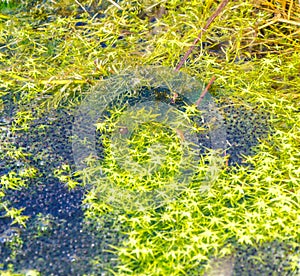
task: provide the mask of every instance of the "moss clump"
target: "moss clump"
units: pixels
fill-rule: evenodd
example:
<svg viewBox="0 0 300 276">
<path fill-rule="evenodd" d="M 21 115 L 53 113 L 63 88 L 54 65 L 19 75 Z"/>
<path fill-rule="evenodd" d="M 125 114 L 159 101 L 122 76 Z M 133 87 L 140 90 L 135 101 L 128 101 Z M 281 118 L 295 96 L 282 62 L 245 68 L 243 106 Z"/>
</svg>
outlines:
<svg viewBox="0 0 300 276">
<path fill-rule="evenodd" d="M 115 121 L 102 120 L 116 132 L 108 133 L 102 144 L 106 146 L 102 151 L 102 167 L 108 177 L 106 189 L 114 198 L 103 201 L 102 179 L 93 182 L 93 157 L 89 160 L 90 167 L 80 172 L 86 191 L 83 204 L 87 221 L 93 221 L 91 228 L 97 233 L 100 227 L 122 227 L 123 236 L 112 250 L 119 258 L 111 270 L 111 274 L 158 275 L 201 275 L 223 257 L 236 260 L 233 271 L 236 275 L 249 274 L 256 264 L 255 259 L 264 262 L 266 248 L 270 246 L 285 256 L 271 267 L 272 273 L 283 275 L 296 275 L 299 271 L 299 244 L 300 132 L 299 102 L 300 80 L 299 1 L 231 1 L 204 37 L 181 70 L 207 83 L 213 74 L 217 78 L 210 92 L 218 101 L 218 105 L 227 125 L 228 142 L 235 139 L 237 146 L 228 145 L 225 156 L 213 151 L 199 158 L 195 176 L 173 193 L 172 200 L 160 200 L 160 204 L 148 204 L 146 208 L 131 208 L 139 190 L 150 190 L 169 182 L 177 187 L 172 180 L 182 165 L 177 163 L 181 150 L 182 137 L 173 129 L 158 127 L 157 137 L 151 134 L 156 127 L 155 123 L 145 123 L 134 130 L 131 141 L 125 134 L 123 145 L 127 155 L 132 155 L 130 170 L 122 159 L 118 165 L 114 160 L 122 157 L 121 152 L 112 147 L 113 139 L 124 132 L 128 119 L 120 115 Z M 58 176 L 72 188 L 77 187 L 70 171 L 62 173 L 59 168 L 74 168 L 72 161 L 54 154 L 35 154 L 38 146 L 48 153 L 44 137 L 34 142 L 33 149 L 18 147 L 16 140 L 24 142 L 37 128 L 38 118 L 45 122 L 39 130 L 50 127 L 56 110 L 66 109 L 69 114 L 76 110 L 93 85 L 126 69 L 147 65 L 161 65 L 174 68 L 182 55 L 198 34 L 199 30 L 216 7 L 215 1 L 163 1 L 159 3 L 152 1 L 90 1 L 64 1 L 24 1 L 22 8 L 11 6 L 16 2 L 2 2 L 0 17 L 0 88 L 1 160 L 0 204 L 2 217 L 8 218 L 8 214 L 21 226 L 29 223 L 22 214 L 23 206 L 17 206 L 10 192 L 32 183 L 38 184 L 44 181 L 39 173 L 29 176 L 38 163 L 49 164 L 46 175 Z M 161 151 L 167 152 L 172 141 L 176 145 L 167 159 L 160 158 L 161 168 L 153 170 L 151 166 Z M 103 267 L 99 258 L 95 257 L 89 263 L 97 274 Z M 149 169 L 152 173 L 147 183 L 142 179 L 146 174 L 131 174 L 135 170 Z M 256 272 L 263 275 L 271 272 L 267 262 Z M 237 131 L 237 121 L 248 123 Z M 6 220 L 2 235 L 12 221 Z M 136 196 L 123 199 L 124 192 Z M 77 260 L 87 263 L 81 255 Z M 116 224 L 104 224 L 112 219 Z M 69 260 L 68 267 L 75 265 Z M 118 108 L 110 113 L 119 113 Z M 58 131 L 56 136 L 65 135 Z M 21 168 L 12 164 L 22 164 Z M 162 145 L 155 149 L 156 143 Z M 148 197 L 143 197 L 142 204 Z"/>
</svg>

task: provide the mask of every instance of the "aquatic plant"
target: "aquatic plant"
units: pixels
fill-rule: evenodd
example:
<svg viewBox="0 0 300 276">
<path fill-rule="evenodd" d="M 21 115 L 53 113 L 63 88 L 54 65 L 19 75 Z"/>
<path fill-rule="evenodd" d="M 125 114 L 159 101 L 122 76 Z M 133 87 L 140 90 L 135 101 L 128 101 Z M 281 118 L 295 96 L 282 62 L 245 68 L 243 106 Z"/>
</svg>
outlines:
<svg viewBox="0 0 300 276">
<path fill-rule="evenodd" d="M 85 189 L 82 207 L 85 212 L 85 220 L 95 232 L 105 229 L 105 238 L 113 237 L 110 250 L 119 258 L 113 267 L 104 267 L 99 256 L 87 262 L 82 255 L 70 259 L 67 264 L 89 263 L 94 271 L 110 270 L 110 274 L 159 275 L 200 275 L 215 268 L 213 264 L 228 259 L 235 263 L 231 273 L 238 275 L 254 269 L 257 274 L 277 273 L 281 275 L 297 275 L 299 268 L 299 233 L 300 139 L 299 94 L 300 88 L 299 5 L 298 1 L 231 1 L 203 36 L 181 70 L 207 84 L 214 75 L 216 79 L 210 89 L 227 129 L 226 155 L 212 150 L 199 157 L 195 175 L 170 197 L 162 197 L 161 204 L 136 205 L 130 197 L 127 203 L 122 195 L 132 190 L 136 200 L 136 191 L 147 191 L 170 183 L 182 165 L 177 162 L 182 151 L 182 133 L 161 126 L 157 128 L 157 137 L 148 133 L 158 126 L 145 122 L 128 137 L 126 132 L 131 118 L 137 119 L 137 115 L 112 106 L 94 127 L 98 127 L 99 145 L 105 145 L 96 159 L 91 155 L 86 169 L 75 172 L 75 167 L 71 160 L 52 151 L 44 145 L 51 143 L 43 136 L 52 134 L 51 138 L 67 135 L 66 127 L 60 132 L 53 114 L 59 110 L 65 110 L 65 117 L 73 113 L 97 85 L 127 69 L 133 71 L 143 65 L 156 65 L 174 68 L 197 36 L 200 29 L 216 8 L 216 1 L 190 1 L 186 4 L 179 1 L 74 1 L 68 6 L 69 1 L 24 1 L 21 6 L 0 8 L 0 35 L 1 185 L 0 196 L 1 216 L 5 217 L 5 227 L 9 228 L 12 221 L 16 222 L 14 227 L 21 228 L 32 223 L 22 206 L 16 206 L 11 195 L 15 188 L 17 193 L 44 181 L 41 172 L 61 181 L 59 185 L 67 184 L 70 191 Z M 99 169 L 99 156 L 103 156 L 101 166 L 106 176 L 106 190 L 101 189 L 101 181 L 94 181 Z M 269 262 L 267 251 L 271 248 L 281 254 L 275 267 Z M 112 144 L 121 137 L 124 141 L 121 148 L 133 158 L 122 159 L 122 152 Z M 35 131 L 41 136 L 40 143 L 25 143 Z M 135 169 L 154 172 L 148 180 L 141 179 L 147 174 L 133 174 Z M 178 112 L 178 121 L 193 110 L 186 108 Z M 145 109 L 141 117 L 149 119 L 157 113 Z M 17 257 L 20 247 L 11 248 L 12 257 Z M 150 166 L 156 160 L 162 167 L 158 171 Z M 160 151 L 169 153 L 168 157 L 158 158 Z M 114 230 L 124 233 L 122 237 L 115 235 Z M 14 139 L 23 143 L 24 147 L 19 147 Z M 103 200 L 103 194 L 112 196 Z M 169 100 L 177 100 L 173 94 Z M 50 125 L 57 127 L 56 133 Z M 155 148 L 157 140 L 160 147 Z"/>
</svg>

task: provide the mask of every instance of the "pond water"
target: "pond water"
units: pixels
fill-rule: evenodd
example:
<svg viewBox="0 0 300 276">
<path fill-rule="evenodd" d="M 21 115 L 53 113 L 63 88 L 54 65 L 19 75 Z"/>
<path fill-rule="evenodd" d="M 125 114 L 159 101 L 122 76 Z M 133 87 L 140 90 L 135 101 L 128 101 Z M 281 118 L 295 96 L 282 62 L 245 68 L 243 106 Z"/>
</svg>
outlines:
<svg viewBox="0 0 300 276">
<path fill-rule="evenodd" d="M 8 104 L 10 111 L 4 110 L 1 117 L 3 143 L 10 143 L 22 148 L 31 155 L 25 161 L 39 170 L 38 176 L 29 183 L 28 187 L 15 190 L 9 190 L 5 197 L 12 203 L 15 208 L 26 208 L 23 214 L 30 217 L 26 228 L 12 227 L 9 219 L 1 219 L 0 234 L 1 247 L 0 256 L 6 266 L 12 263 L 16 270 L 35 269 L 45 275 L 80 275 L 94 273 L 105 273 L 106 269 L 117 264 L 112 253 L 106 252 L 110 245 L 116 245 L 124 238 L 110 218 L 102 225 L 85 225 L 82 202 L 86 188 L 81 187 L 71 191 L 52 174 L 54 170 L 64 164 L 69 164 L 74 167 L 79 153 L 74 152 L 74 142 L 71 137 L 75 119 L 79 119 L 72 112 L 62 109 L 54 110 L 34 121 L 27 132 L 21 131 L 12 136 L 9 131 L 14 110 L 12 104 Z M 229 147 L 228 152 L 231 156 L 229 166 L 242 165 L 242 154 L 246 155 L 251 154 L 251 147 L 255 145 L 260 138 L 267 134 L 266 116 L 262 111 L 249 110 L 227 104 L 220 117 Z M 265 267 L 256 268 L 248 264 L 246 267 L 242 264 L 249 255 L 254 256 L 259 253 L 250 247 L 241 250 L 236 256 L 231 267 L 232 275 L 242 275 L 256 271 L 260 273 Z M 212 132 L 198 136 L 199 154 L 205 154 L 205 148 L 214 147 L 211 143 Z M 1 169 L 1 175 L 5 175 L 11 171 L 20 169 L 25 165 L 23 160 L 19 164 L 3 159 Z M 148 101 L 155 101 L 156 96 L 150 91 L 146 93 L 144 92 L 132 102 L 132 106 L 138 106 L 135 101 L 149 105 Z M 272 255 L 277 260 L 281 260 L 268 265 L 267 271 L 278 270 L 278 266 L 282 266 L 284 254 L 278 251 Z M 14 259 L 10 258 L 12 250 L 10 244 L 16 241 L 16 237 L 21 239 L 23 244 L 18 250 Z M 79 132 L 86 129 L 88 122 L 91 126 L 95 118 L 85 117 L 79 122 L 83 128 L 74 128 Z M 98 102 L 92 104 L 94 109 L 101 110 L 101 101 L 97 96 Z M 130 100 L 125 92 L 121 98 L 121 104 Z M 95 266 L 85 265 L 95 258 L 99 263 Z M 88 108 L 83 106 L 82 110 L 88 111 L 92 110 L 89 102 Z M 269 245 L 262 251 L 267 251 L 274 246 Z M 170 109 L 174 103 L 166 102 Z M 178 101 L 177 108 L 185 101 Z M 164 101 L 169 101 L 165 96 L 160 99 Z M 258 119 L 261 123 L 260 125 L 254 124 Z M 97 148 L 97 152 L 102 152 L 101 148 Z M 115 102 L 120 104 L 120 97 Z M 212 97 L 208 95 L 209 101 L 212 101 Z M 167 112 L 161 107 L 160 111 Z M 96 137 L 94 131 L 91 136 Z"/>
<path fill-rule="evenodd" d="M 153 200 L 159 193 L 167 191 L 163 196 L 168 199 L 176 199 L 188 179 L 192 178 L 194 171 L 189 167 L 195 167 L 203 156 L 207 156 L 210 150 L 219 150 L 217 155 L 221 157 L 228 156 L 227 168 L 250 167 L 245 161 L 245 156 L 251 156 L 260 139 L 270 136 L 270 115 L 259 107 L 242 105 L 242 103 L 222 98 L 222 91 L 217 91 L 215 98 L 208 93 L 199 108 L 201 115 L 190 116 L 186 123 L 180 116 L 195 103 L 204 87 L 202 82 L 183 73 L 175 74 L 172 69 L 148 67 L 135 72 L 115 74 L 103 81 L 96 84 L 77 107 L 67 108 L 62 107 L 45 112 L 31 123 L 28 130 L 13 131 L 16 112 L 20 111 L 12 92 L 1 97 L 3 103 L 0 108 L 0 177 L 16 177 L 20 182 L 19 175 L 26 168 L 34 167 L 37 171 L 35 177 L 27 179 L 26 185 L 7 190 L 1 200 L 10 207 L 24 210 L 21 214 L 29 217 L 25 228 L 18 224 L 11 224 L 12 220 L 5 216 L 4 208 L 0 209 L 0 265 L 0 272 L 8 269 L 12 264 L 15 271 L 21 272 L 33 270 L 39 271 L 43 275 L 112 275 L 107 271 L 120 265 L 116 255 L 110 251 L 112 246 L 118 246 L 128 237 L 122 232 L 124 226 L 117 223 L 113 212 L 103 216 L 101 222 L 85 217 L 85 212 L 90 207 L 83 202 L 95 183 L 78 178 L 78 184 L 75 189 L 71 189 L 54 173 L 58 169 L 68 164 L 72 173 L 89 167 L 83 162 L 92 155 L 102 162 L 107 153 L 104 143 L 104 136 L 116 145 L 111 151 L 119 162 L 118 167 L 126 168 L 128 160 L 133 162 L 128 153 L 137 149 L 148 154 L 144 159 L 149 160 L 141 165 L 134 159 L 140 170 L 145 169 L 156 175 L 164 171 L 152 166 L 152 161 L 157 161 L 161 166 L 162 161 L 173 162 L 178 157 L 155 159 L 158 154 L 168 150 L 167 146 L 158 147 L 161 141 L 154 143 L 150 138 L 155 136 L 153 125 L 158 124 L 163 137 L 172 136 L 179 144 L 184 145 L 192 152 L 192 157 L 182 150 L 185 164 L 181 163 L 180 177 L 174 179 L 180 183 L 173 189 L 158 189 L 154 192 L 142 194 L 130 194 L 134 211 L 146 202 L 144 194 L 148 196 L 146 203 L 159 209 L 162 200 Z M 294 275 L 286 270 L 288 261 L 291 254 L 290 248 L 283 243 L 274 241 L 263 245 L 258 248 L 251 246 L 237 246 L 235 255 L 225 259 L 216 260 L 216 265 L 210 275 Z M 112 120 L 114 107 L 120 114 L 116 129 L 105 136 L 105 131 L 96 131 L 96 125 Z M 96 18 L 105 18 L 104 13 L 80 7 L 74 29 L 87 27 L 84 17 L 85 13 L 89 13 Z M 116 190 L 119 194 L 103 200 L 118 209 L 127 204 L 123 189 Z M 134 141 L 148 127 L 152 131 L 142 146 L 125 149 L 127 140 Z M 55 38 L 46 42 L 49 56 L 55 56 L 59 54 L 57 47 L 64 39 Z M 49 23 L 55 18 L 51 15 L 31 23 L 34 28 L 38 28 L 40 24 Z M 0 42 L 0 53 L 7 54 L 8 59 L 13 50 Z M 127 48 L 126 33 L 119 36 L 111 48 L 115 48 L 121 40 Z M 147 114 L 156 118 L 149 122 L 142 118 L 138 114 Z M 19 158 L 12 157 L 11 153 L 19 151 L 26 154 Z M 201 133 L 190 131 L 194 126 L 203 128 Z M 103 49 L 107 49 L 108 45 L 103 41 L 98 44 Z M 45 1 L 41 1 L 46 8 L 42 17 L 49 12 Z M 101 196 L 105 197 L 110 194 L 103 189 Z M 214 172 L 207 176 L 208 184 L 213 176 Z M 195 275 L 197 268 L 192 272 L 187 272 L 188 275 Z M 29 103 L 28 110 L 34 109 Z M 105 174 L 101 174 L 101 179 L 105 178 Z M 263 260 L 257 265 L 257 259 Z M 86 28 L 86 35 L 91 31 Z M 142 44 L 148 41 L 140 40 Z M 129 174 L 135 174 L 133 169 Z M 71 12 L 67 7 L 66 13 Z M 140 174 L 141 179 L 146 175 Z M 150 25 L 157 21 L 150 21 Z"/>
</svg>

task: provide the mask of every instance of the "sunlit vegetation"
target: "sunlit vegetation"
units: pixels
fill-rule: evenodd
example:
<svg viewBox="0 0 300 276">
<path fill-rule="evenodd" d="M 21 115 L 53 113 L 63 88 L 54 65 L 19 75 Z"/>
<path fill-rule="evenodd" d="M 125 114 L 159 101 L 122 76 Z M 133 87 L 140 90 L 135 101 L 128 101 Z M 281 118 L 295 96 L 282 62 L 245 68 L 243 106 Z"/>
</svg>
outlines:
<svg viewBox="0 0 300 276">
<path fill-rule="evenodd" d="M 48 159 L 47 149 L 34 153 L 34 148 L 21 146 L 14 140 L 37 131 L 42 134 L 50 127 L 52 113 L 60 110 L 72 115 L 94 86 L 128 70 L 133 71 L 147 65 L 174 68 L 197 36 L 217 5 L 216 1 L 143 0 L 125 1 L 70 0 L 58 1 L 0 1 L 0 220 L 5 221 L 10 232 L 0 232 L 0 244 L 8 247 L 12 261 L 24 245 L 20 233 L 25 229 L 32 218 L 26 214 L 26 207 L 15 206 L 9 199 L 9 193 L 43 181 L 39 165 L 55 164 L 50 174 L 70 191 L 81 188 L 85 189 L 82 205 L 87 225 L 99 225 L 92 230 L 97 231 L 107 224 L 124 235 L 106 250 L 117 258 L 115 265 L 104 267 L 106 275 L 201 275 L 214 273 L 215 263 L 230 259 L 236 262 L 231 275 L 246 275 L 247 264 L 258 275 L 295 275 L 300 271 L 300 31 L 300 2 L 295 0 L 230 1 L 218 18 L 214 21 L 183 66 L 181 71 L 204 83 L 217 76 L 210 91 L 225 122 L 228 142 L 224 151 L 209 150 L 199 157 L 197 165 L 184 155 L 186 140 L 176 123 L 190 124 L 196 134 L 202 133 L 201 125 L 193 125 L 191 117 L 201 115 L 194 105 L 186 106 L 170 117 L 174 123 L 172 127 L 155 122 L 155 110 L 143 109 L 138 113 L 120 106 L 114 107 L 95 126 L 103 147 L 101 162 L 91 156 L 85 169 L 80 170 L 60 157 Z M 0 260 L 5 269 L 1 275 L 29 275 Z M 178 177 L 189 164 L 196 174 L 177 185 Z M 97 276 L 102 268 L 101 258 L 95 257 L 87 263 Z M 139 121 L 140 125 L 128 136 L 127 132 L 131 121 Z M 50 225 L 49 216 L 37 215 L 37 220 Z M 248 252 L 250 247 L 257 253 L 247 259 L 241 252 Z M 49 124 L 35 124 L 38 119 L 49 118 Z M 39 228 L 37 236 L 47 235 L 47 231 Z M 117 137 L 122 144 L 115 145 L 111 138 Z M 40 275 L 33 266 L 31 275 Z M 246 263 L 240 269 L 239 262 Z M 274 247 L 275 252 L 267 254 Z"/>
</svg>

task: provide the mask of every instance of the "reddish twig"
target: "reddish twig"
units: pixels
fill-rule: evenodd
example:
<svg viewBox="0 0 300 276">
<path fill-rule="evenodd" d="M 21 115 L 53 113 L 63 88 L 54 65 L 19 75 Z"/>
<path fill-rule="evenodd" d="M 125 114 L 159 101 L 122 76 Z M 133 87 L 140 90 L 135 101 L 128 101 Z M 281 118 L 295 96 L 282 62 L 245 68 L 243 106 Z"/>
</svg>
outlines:
<svg viewBox="0 0 300 276">
<path fill-rule="evenodd" d="M 205 88 L 201 94 L 199 98 L 196 102 L 196 106 L 198 107 L 205 96 L 207 94 L 208 90 L 214 81 L 215 81 L 216 77 L 214 76 L 213 76 Z"/>
<path fill-rule="evenodd" d="M 202 38 L 203 33 L 205 32 L 214 20 L 221 12 L 227 4 L 230 1 L 228 0 L 223 0 L 219 6 L 213 14 L 208 19 L 206 24 L 199 34 L 197 38 L 194 40 L 193 44 L 189 49 L 184 56 L 180 61 L 176 67 L 175 70 L 176 72 L 180 70 L 180 69 L 184 63 L 195 47 L 195 46 Z"/>
</svg>

